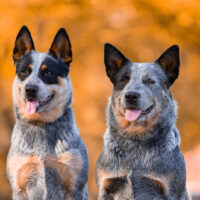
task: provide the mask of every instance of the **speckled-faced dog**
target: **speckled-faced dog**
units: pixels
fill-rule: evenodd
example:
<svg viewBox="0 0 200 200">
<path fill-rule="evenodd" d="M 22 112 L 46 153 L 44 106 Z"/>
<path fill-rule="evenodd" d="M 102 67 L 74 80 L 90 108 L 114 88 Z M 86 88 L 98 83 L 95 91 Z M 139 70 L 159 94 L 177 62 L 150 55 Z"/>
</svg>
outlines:
<svg viewBox="0 0 200 200">
<path fill-rule="evenodd" d="M 13 192 L 12 199 L 17 200 L 84 200 L 88 199 L 87 185 L 88 177 L 88 160 L 87 151 L 78 131 L 71 106 L 72 96 L 72 91 L 70 79 L 68 75 L 70 62 L 72 61 L 72 54 L 70 41 L 64 28 L 61 28 L 56 35 L 48 53 L 40 53 L 35 50 L 31 35 L 27 27 L 23 26 L 17 36 L 13 53 L 14 62 L 16 69 L 16 75 L 13 86 L 13 95 L 16 118 L 16 123 L 13 130 L 11 144 L 7 160 L 7 176 Z"/>
<path fill-rule="evenodd" d="M 132 63 L 118 50 L 110 44 L 105 44 L 105 60 L 106 72 L 114 87 L 109 103 L 107 113 L 107 129 L 104 138 L 104 145 L 103 150 L 98 160 L 96 170 L 96 178 L 99 192 L 98 199 L 101 200 L 164 200 L 184 200 L 188 199 L 185 183 L 186 179 L 185 162 L 179 148 L 180 139 L 178 131 L 175 124 L 176 116 L 176 104 L 169 90 L 170 87 L 178 77 L 179 71 L 179 48 L 175 45 L 166 50 L 154 63 Z"/>
</svg>

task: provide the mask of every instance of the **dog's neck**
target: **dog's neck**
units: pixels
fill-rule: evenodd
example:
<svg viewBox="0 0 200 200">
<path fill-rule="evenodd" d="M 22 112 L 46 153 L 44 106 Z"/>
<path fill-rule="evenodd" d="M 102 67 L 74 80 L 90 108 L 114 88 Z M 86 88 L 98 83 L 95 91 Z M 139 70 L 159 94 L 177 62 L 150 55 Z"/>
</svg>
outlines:
<svg viewBox="0 0 200 200">
<path fill-rule="evenodd" d="M 63 113 L 63 115 L 59 117 L 56 121 L 50 123 L 42 124 L 31 122 L 25 121 L 27 120 L 17 118 L 16 123 L 14 127 L 12 137 L 12 142 L 14 146 L 15 144 L 17 149 L 23 153 L 24 152 L 37 154 L 42 157 L 46 154 L 54 154 L 56 150 L 57 153 L 65 150 L 69 148 L 71 143 L 73 143 L 76 134 L 78 134 L 78 129 L 76 126 L 73 112 L 72 107 L 68 106 Z"/>
</svg>

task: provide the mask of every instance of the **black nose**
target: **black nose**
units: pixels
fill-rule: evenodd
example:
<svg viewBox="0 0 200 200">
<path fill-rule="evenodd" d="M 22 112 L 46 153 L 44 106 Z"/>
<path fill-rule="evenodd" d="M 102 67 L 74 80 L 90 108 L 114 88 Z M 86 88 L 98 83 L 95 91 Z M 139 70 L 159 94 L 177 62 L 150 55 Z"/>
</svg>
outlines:
<svg viewBox="0 0 200 200">
<path fill-rule="evenodd" d="M 140 98 L 140 94 L 138 92 L 132 91 L 128 91 L 127 93 L 126 91 L 125 97 L 126 101 L 130 103 L 132 103 L 136 101 Z"/>
<path fill-rule="evenodd" d="M 28 83 L 25 87 L 26 95 L 29 99 L 29 97 L 32 98 L 36 98 L 38 90 L 39 89 L 38 86 L 29 84 Z"/>
</svg>

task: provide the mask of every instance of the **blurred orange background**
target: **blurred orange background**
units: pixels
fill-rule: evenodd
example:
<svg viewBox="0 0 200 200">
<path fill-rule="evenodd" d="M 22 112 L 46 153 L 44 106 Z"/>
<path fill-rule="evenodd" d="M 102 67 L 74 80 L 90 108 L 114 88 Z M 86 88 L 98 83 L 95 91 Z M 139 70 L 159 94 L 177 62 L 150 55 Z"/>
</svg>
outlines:
<svg viewBox="0 0 200 200">
<path fill-rule="evenodd" d="M 105 74 L 103 59 L 103 46 L 105 42 L 109 42 L 117 47 L 129 58 L 134 62 L 151 62 L 158 58 L 165 49 L 174 44 L 178 44 L 180 48 L 181 60 L 181 70 L 179 78 L 172 88 L 173 95 L 178 102 L 179 107 L 177 124 L 182 136 L 181 148 L 185 156 L 187 164 L 187 184 L 191 195 L 200 192 L 200 83 L 200 0 L 167 0 L 163 1 L 153 0 L 53 0 L 1 0 L 0 5 L 0 97 L 1 101 L 0 108 L 0 200 L 4 200 L 11 199 L 11 191 L 6 179 L 5 172 L 6 158 L 10 142 L 10 138 L 14 121 L 11 90 L 12 84 L 15 74 L 15 70 L 12 59 L 12 52 L 16 35 L 23 24 L 27 25 L 31 32 L 37 50 L 43 52 L 48 51 L 50 46 L 57 31 L 61 27 L 65 27 L 71 39 L 73 51 L 73 60 L 70 73 L 74 91 L 73 98 L 74 99 L 73 106 L 77 123 L 82 137 L 88 148 L 90 163 L 89 191 L 91 200 L 96 199 L 97 190 L 94 176 L 96 160 L 101 150 L 103 143 L 103 135 L 106 127 L 105 112 L 107 104 L 107 100 L 112 90 L 112 86 Z"/>
</svg>

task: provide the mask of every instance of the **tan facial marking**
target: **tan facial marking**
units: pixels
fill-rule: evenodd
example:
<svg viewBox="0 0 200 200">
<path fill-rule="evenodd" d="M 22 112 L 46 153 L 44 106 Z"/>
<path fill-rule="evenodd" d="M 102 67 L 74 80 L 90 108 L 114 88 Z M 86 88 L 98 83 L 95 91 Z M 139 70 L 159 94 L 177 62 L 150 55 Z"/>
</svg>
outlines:
<svg viewBox="0 0 200 200">
<path fill-rule="evenodd" d="M 18 80 L 18 76 L 16 75 L 13 85 L 13 94 L 14 102 L 18 107 L 19 108 L 19 112 L 23 115 L 23 114 L 25 111 L 25 105 L 26 107 L 24 100 L 25 99 L 22 99 L 21 95 L 22 89 L 22 85 L 19 84 Z"/>
<path fill-rule="evenodd" d="M 61 88 L 63 86 L 63 82 L 61 77 L 58 77 L 58 84 Z"/>
<path fill-rule="evenodd" d="M 32 69 L 33 67 L 32 63 L 31 65 L 30 63 L 28 66 L 28 69 Z"/>
<path fill-rule="evenodd" d="M 127 121 L 124 116 L 124 112 L 121 107 L 120 102 L 119 98 L 118 100 L 117 98 L 115 105 L 115 110 L 116 118 L 121 128 L 125 129 L 125 128 L 129 126 L 130 122 Z"/>
<path fill-rule="evenodd" d="M 43 70 L 47 69 L 47 66 L 43 64 L 41 67 L 42 71 Z"/>
</svg>

